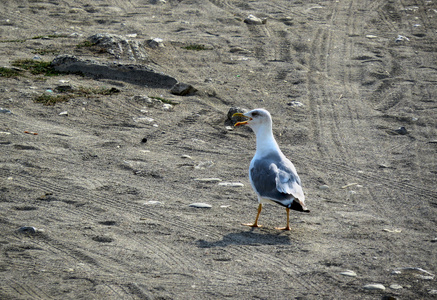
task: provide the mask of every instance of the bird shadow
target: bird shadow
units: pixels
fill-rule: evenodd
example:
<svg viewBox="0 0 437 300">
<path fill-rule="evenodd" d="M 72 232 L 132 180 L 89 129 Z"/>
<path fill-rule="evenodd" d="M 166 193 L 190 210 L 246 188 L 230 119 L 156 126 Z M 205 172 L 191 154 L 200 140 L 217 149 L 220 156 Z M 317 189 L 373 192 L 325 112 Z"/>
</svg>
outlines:
<svg viewBox="0 0 437 300">
<path fill-rule="evenodd" d="M 254 246 L 261 245 L 291 245 L 292 241 L 289 235 L 282 232 L 275 233 L 267 232 L 257 232 L 252 228 L 251 230 L 230 233 L 223 236 L 222 240 L 214 241 L 208 241 L 201 239 L 196 241 L 197 246 L 200 248 L 226 247 L 230 245 L 250 245 Z"/>
</svg>

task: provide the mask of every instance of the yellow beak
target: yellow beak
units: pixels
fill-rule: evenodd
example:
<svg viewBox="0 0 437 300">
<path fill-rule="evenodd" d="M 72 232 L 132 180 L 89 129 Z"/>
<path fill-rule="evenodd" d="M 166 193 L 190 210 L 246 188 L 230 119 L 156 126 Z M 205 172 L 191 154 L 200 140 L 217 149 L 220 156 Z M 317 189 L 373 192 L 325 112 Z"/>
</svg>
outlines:
<svg viewBox="0 0 437 300">
<path fill-rule="evenodd" d="M 248 118 L 248 120 L 235 123 L 234 126 L 237 127 L 235 126 L 245 125 L 249 122 L 248 121 L 252 120 L 252 118 L 250 118 L 241 113 L 235 113 L 231 116 L 234 117 L 239 117 Z"/>
</svg>

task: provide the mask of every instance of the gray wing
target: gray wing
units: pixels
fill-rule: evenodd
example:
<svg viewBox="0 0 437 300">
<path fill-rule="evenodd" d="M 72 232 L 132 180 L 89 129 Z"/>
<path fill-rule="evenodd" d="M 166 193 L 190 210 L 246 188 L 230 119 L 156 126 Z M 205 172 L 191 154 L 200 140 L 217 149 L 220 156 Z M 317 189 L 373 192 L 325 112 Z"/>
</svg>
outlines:
<svg viewBox="0 0 437 300">
<path fill-rule="evenodd" d="M 273 153 L 254 161 L 250 170 L 250 178 L 255 189 L 260 196 L 266 198 L 279 202 L 284 202 L 282 201 L 290 202 L 289 200 L 296 198 L 299 199 L 302 204 L 304 204 L 304 195 L 301 186 L 301 182 L 292 163 L 284 156 L 277 153 Z"/>
</svg>

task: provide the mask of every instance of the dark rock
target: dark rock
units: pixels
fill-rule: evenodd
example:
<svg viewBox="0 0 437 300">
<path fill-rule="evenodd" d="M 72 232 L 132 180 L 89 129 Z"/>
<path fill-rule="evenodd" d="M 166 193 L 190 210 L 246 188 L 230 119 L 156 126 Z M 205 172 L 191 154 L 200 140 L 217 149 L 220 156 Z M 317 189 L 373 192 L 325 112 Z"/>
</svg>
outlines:
<svg viewBox="0 0 437 300">
<path fill-rule="evenodd" d="M 406 128 L 405 127 L 401 127 L 398 129 L 394 130 L 394 132 L 401 135 L 405 135 L 409 133 L 408 132 Z"/>
<path fill-rule="evenodd" d="M 52 61 L 51 66 L 56 70 L 60 72 L 81 74 L 92 77 L 110 79 L 122 81 L 153 88 L 171 88 L 177 83 L 176 79 L 172 77 L 155 71 L 147 66 L 130 64 L 112 63 L 105 63 L 92 60 L 87 60 L 68 55 L 62 55 L 57 57 Z"/>
<path fill-rule="evenodd" d="M 228 112 L 227 115 L 227 117 L 224 123 L 225 126 L 232 126 L 237 122 L 245 120 L 240 117 L 231 117 L 236 113 L 244 113 L 248 111 L 239 107 L 231 107 Z"/>
<path fill-rule="evenodd" d="M 183 83 L 177 83 L 172 87 L 171 92 L 173 94 L 182 96 L 191 95 L 197 92 L 197 89 L 195 88 L 191 85 Z"/>
<path fill-rule="evenodd" d="M 24 226 L 20 228 L 19 227 L 18 232 L 25 233 L 29 233 L 33 234 L 37 232 L 37 229 L 35 227 L 29 226 Z"/>
</svg>

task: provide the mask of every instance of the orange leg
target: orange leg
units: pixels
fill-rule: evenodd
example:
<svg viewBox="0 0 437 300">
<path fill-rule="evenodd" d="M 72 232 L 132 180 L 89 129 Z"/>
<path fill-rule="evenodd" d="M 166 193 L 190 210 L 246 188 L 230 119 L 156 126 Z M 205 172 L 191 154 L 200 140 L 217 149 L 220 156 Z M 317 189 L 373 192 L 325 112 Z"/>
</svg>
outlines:
<svg viewBox="0 0 437 300">
<path fill-rule="evenodd" d="M 254 223 L 253 224 L 247 223 L 242 223 L 242 225 L 253 227 L 261 227 L 261 225 L 258 225 L 258 221 L 262 208 L 262 204 L 260 203 L 258 207 L 258 212 Z"/>
<path fill-rule="evenodd" d="M 287 216 L 287 220 L 286 227 L 278 227 L 274 229 L 283 230 L 287 230 L 287 231 L 291 230 L 290 226 L 289 225 L 289 213 L 290 209 L 288 208 L 286 208 Z"/>
</svg>

